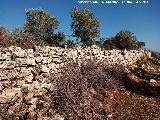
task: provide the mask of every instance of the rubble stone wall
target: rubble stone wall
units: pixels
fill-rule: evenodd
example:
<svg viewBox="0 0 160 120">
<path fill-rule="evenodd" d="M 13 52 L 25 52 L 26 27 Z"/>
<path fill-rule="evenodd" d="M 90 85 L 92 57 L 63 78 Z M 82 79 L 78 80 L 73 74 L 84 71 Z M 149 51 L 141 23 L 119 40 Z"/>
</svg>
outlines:
<svg viewBox="0 0 160 120">
<path fill-rule="evenodd" d="M 35 47 L 35 49 L 30 49 L 22 50 L 20 47 L 12 46 L 8 48 L 0 48 L 0 103 L 5 103 L 10 100 L 14 98 L 13 97 L 17 96 L 22 97 L 23 95 L 23 90 L 26 89 L 30 91 L 30 95 L 25 97 L 31 102 L 32 106 L 29 108 L 34 110 L 34 103 L 38 98 L 35 96 L 41 96 L 44 92 L 44 87 L 49 88 L 47 89 L 53 90 L 54 88 L 51 83 L 48 83 L 47 78 L 46 80 L 44 76 L 46 76 L 53 72 L 56 72 L 57 69 L 66 62 L 69 61 L 77 61 L 81 62 L 82 60 L 89 59 L 93 59 L 96 61 L 101 61 L 105 62 L 109 64 L 114 64 L 116 63 L 124 65 L 128 65 L 133 63 L 137 61 L 138 60 L 142 59 L 142 57 L 147 55 L 150 56 L 150 53 L 148 53 L 142 50 L 138 51 L 134 50 L 130 51 L 124 51 L 124 55 L 120 50 L 100 50 L 102 49 L 95 46 L 90 47 L 92 48 L 83 48 L 83 49 L 79 47 L 73 49 L 69 49 L 67 48 L 63 49 L 58 47 L 51 47 L 47 46 L 43 48 L 38 46 Z M 15 104 L 19 104 L 18 102 Z"/>
<path fill-rule="evenodd" d="M 32 81 L 33 75 L 32 73 L 40 72 L 45 73 L 54 72 L 59 66 L 64 64 L 65 62 L 73 60 L 73 61 L 77 61 L 77 59 L 80 63 L 82 60 L 89 59 L 93 59 L 96 61 L 101 61 L 106 62 L 109 64 L 116 64 L 129 65 L 137 61 L 138 60 L 142 59 L 142 57 L 147 55 L 150 56 L 150 54 L 143 50 L 136 51 L 136 50 L 127 51 L 123 51 L 124 55 L 120 50 L 100 50 L 102 49 L 95 46 L 94 46 L 90 48 L 83 48 L 78 47 L 74 49 L 64 49 L 57 47 L 51 47 L 47 46 L 43 48 L 38 46 L 35 47 L 35 49 L 30 49 L 22 50 L 20 47 L 12 46 L 8 48 L 1 48 L 0 51 L 0 81 L 5 80 L 22 78 L 27 80 L 28 81 Z"/>
</svg>

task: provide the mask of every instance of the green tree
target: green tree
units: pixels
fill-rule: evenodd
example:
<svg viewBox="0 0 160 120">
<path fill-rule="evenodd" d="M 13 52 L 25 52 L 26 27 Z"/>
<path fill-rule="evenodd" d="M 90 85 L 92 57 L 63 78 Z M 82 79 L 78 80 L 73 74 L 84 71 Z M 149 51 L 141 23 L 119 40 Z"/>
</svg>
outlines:
<svg viewBox="0 0 160 120">
<path fill-rule="evenodd" d="M 143 42 L 138 41 L 136 37 L 136 36 L 133 35 L 135 34 L 127 30 L 122 30 L 113 37 L 109 38 L 105 41 L 103 45 L 105 47 L 103 48 L 110 49 L 118 49 L 122 50 L 126 49 L 129 50 L 133 49 L 137 49 L 141 48 L 145 46 L 145 43 Z"/>
<path fill-rule="evenodd" d="M 53 45 L 58 46 L 62 46 L 64 44 L 65 40 L 65 34 L 63 32 L 59 32 L 55 34 L 54 34 L 51 39 L 52 39 L 50 44 Z"/>
<path fill-rule="evenodd" d="M 54 17 L 49 15 L 49 13 L 45 10 L 41 8 L 37 8 L 39 9 L 30 9 L 26 10 L 26 20 L 24 26 L 24 32 L 27 33 L 28 33 L 34 36 L 36 40 L 41 40 L 45 42 L 49 43 L 54 39 L 50 39 L 53 37 L 54 30 L 58 27 L 59 23 L 57 19 Z"/>
<path fill-rule="evenodd" d="M 73 9 L 72 10 L 71 15 L 72 21 L 71 25 L 71 29 L 73 32 L 73 36 L 78 38 L 79 39 L 80 37 L 80 42 L 85 46 L 92 46 L 90 45 L 94 44 L 94 40 L 97 36 L 98 38 L 100 33 L 99 28 L 99 22 L 97 18 L 96 19 L 94 15 L 89 9 L 85 9 L 81 10 L 79 8 L 75 8 Z"/>
<path fill-rule="evenodd" d="M 113 49 L 117 49 L 116 45 L 115 44 L 115 38 L 113 37 L 109 37 L 111 38 L 108 38 L 104 41 L 103 46 L 105 49 L 109 50 Z"/>
<path fill-rule="evenodd" d="M 116 34 L 114 43 L 118 49 L 123 49 L 121 50 L 126 49 L 133 49 L 135 44 L 136 38 L 133 33 L 127 30 L 121 30 L 120 32 Z"/>
<path fill-rule="evenodd" d="M 137 50 L 138 49 L 145 47 L 145 42 L 136 41 L 135 43 L 137 44 L 135 45 Z"/>
</svg>

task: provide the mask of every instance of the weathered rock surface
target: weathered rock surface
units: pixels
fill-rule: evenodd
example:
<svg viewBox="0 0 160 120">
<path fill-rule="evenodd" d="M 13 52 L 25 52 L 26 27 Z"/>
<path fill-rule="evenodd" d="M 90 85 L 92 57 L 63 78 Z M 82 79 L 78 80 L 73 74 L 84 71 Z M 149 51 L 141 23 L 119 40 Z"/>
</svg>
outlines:
<svg viewBox="0 0 160 120">
<path fill-rule="evenodd" d="M 138 61 L 134 64 L 130 66 L 127 70 L 128 74 L 129 73 L 128 75 L 131 81 L 133 81 L 131 80 L 135 81 L 136 83 L 145 82 L 147 86 L 148 84 L 149 86 L 154 88 L 154 86 L 160 86 L 160 66 L 158 65 L 157 64 L 156 60 L 153 58 L 146 58 L 140 61 Z"/>
</svg>

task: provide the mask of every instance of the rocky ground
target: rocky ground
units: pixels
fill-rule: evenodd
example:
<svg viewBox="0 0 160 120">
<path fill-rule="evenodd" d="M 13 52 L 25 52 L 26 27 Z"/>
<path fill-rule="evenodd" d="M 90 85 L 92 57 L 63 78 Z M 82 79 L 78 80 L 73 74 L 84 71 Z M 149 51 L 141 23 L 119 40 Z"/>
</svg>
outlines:
<svg viewBox="0 0 160 120">
<path fill-rule="evenodd" d="M 154 58 L 145 58 L 145 59 L 138 61 L 134 64 L 130 66 L 126 69 L 128 78 L 126 79 L 125 80 L 125 84 L 124 82 L 125 89 L 121 91 L 117 91 L 114 96 L 115 96 L 115 99 L 113 103 L 114 109 L 114 113 L 113 118 L 117 120 L 136 120 L 159 120 L 160 118 L 160 91 L 160 62 L 158 59 Z"/>
<path fill-rule="evenodd" d="M 134 64 L 129 67 L 128 70 L 128 77 L 135 82 L 140 83 L 140 82 L 144 82 L 149 85 L 152 86 L 160 86 L 160 61 L 158 59 L 154 58 L 145 58 L 144 60 L 138 61 Z"/>
</svg>

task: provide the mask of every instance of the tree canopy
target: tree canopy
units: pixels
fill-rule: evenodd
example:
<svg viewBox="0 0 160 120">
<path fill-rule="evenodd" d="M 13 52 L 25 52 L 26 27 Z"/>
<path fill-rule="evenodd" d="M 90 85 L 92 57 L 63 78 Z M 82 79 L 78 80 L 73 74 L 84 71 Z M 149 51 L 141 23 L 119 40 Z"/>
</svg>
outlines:
<svg viewBox="0 0 160 120">
<path fill-rule="evenodd" d="M 58 27 L 59 23 L 59 22 L 54 16 L 50 16 L 48 12 L 45 10 L 41 8 L 37 8 L 39 9 L 30 9 L 26 10 L 26 18 L 24 28 L 24 32 L 28 33 L 34 36 L 36 40 L 41 40 L 45 42 L 49 42 L 50 41 L 52 36 L 53 36 L 54 30 Z"/>
<path fill-rule="evenodd" d="M 80 42 L 85 46 L 89 46 L 93 44 L 94 42 L 94 40 L 97 36 L 98 38 L 100 34 L 99 27 L 99 21 L 94 15 L 91 11 L 91 10 L 84 8 L 86 9 L 80 10 L 79 8 L 75 8 L 73 9 L 72 10 L 71 15 L 72 21 L 71 25 L 71 29 L 73 32 L 73 36 L 78 38 L 79 39 L 80 37 Z"/>
<path fill-rule="evenodd" d="M 107 39 L 103 44 L 105 48 L 110 49 L 119 49 L 121 50 L 126 49 L 128 50 L 133 49 L 137 49 L 141 48 L 145 46 L 145 43 L 143 42 L 138 41 L 136 37 L 135 35 L 134 37 L 134 33 L 133 33 L 128 30 L 121 30 L 121 31 L 117 33 L 114 37 L 108 38 Z"/>
</svg>

